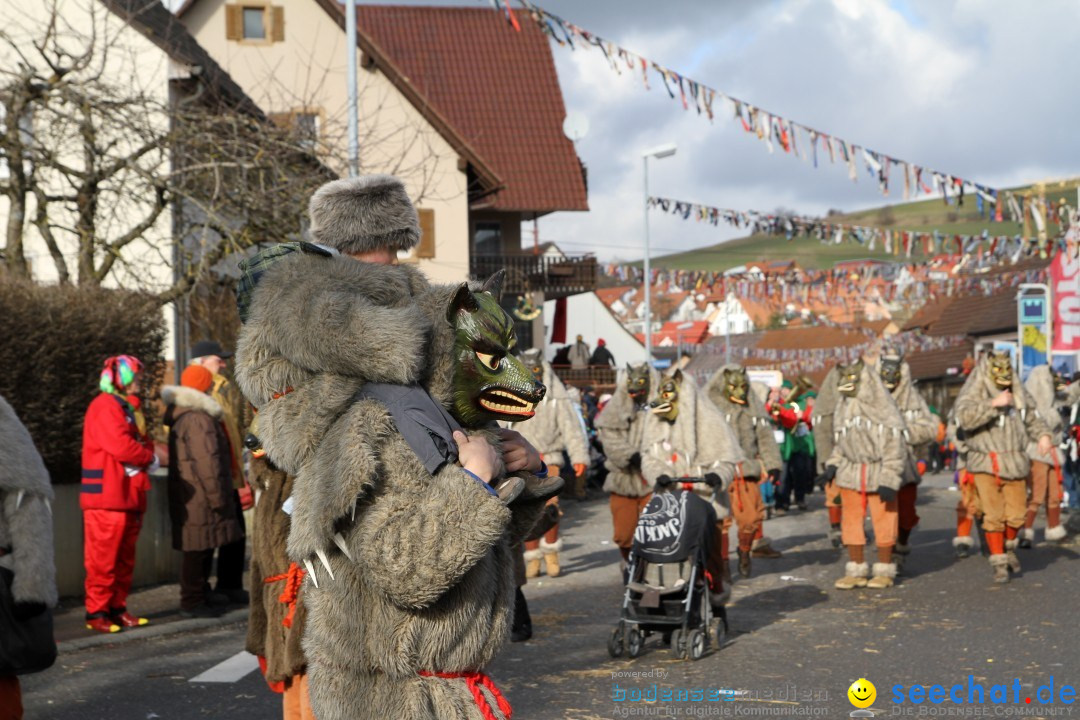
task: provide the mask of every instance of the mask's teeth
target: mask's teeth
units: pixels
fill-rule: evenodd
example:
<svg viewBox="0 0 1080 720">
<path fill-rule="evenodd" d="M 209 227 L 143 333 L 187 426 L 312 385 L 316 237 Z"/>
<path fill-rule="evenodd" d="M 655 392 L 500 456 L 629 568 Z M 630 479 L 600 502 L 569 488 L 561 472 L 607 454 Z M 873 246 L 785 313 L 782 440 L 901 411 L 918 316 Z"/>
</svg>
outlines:
<svg viewBox="0 0 1080 720">
<path fill-rule="evenodd" d="M 16 511 L 19 510 L 25 494 L 25 490 L 19 490 L 16 497 L 16 505 L 15 507 Z"/>
<path fill-rule="evenodd" d="M 324 550 L 319 549 L 316 552 L 317 555 L 322 564 L 327 571 L 329 575 L 331 580 L 334 580 L 335 578 Z"/>
<path fill-rule="evenodd" d="M 315 588 L 319 587 L 316 574 L 312 563 L 310 559 L 305 559 L 304 562 L 306 568 L 309 576 Z"/>
<path fill-rule="evenodd" d="M 333 540 L 335 544 L 344 555 L 351 561 L 353 559 L 349 550 L 341 533 L 334 533 Z"/>
</svg>

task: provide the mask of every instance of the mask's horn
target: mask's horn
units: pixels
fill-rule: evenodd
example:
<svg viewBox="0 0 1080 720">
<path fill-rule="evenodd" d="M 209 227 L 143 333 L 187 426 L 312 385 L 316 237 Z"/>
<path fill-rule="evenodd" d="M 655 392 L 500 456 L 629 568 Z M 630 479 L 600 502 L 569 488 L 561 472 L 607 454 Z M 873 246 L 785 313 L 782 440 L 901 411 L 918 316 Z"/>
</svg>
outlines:
<svg viewBox="0 0 1080 720">
<path fill-rule="evenodd" d="M 484 283 L 481 289 L 482 292 L 487 292 L 498 300 L 501 296 L 502 288 L 506 272 L 506 269 L 500 269 L 490 276 Z"/>
</svg>

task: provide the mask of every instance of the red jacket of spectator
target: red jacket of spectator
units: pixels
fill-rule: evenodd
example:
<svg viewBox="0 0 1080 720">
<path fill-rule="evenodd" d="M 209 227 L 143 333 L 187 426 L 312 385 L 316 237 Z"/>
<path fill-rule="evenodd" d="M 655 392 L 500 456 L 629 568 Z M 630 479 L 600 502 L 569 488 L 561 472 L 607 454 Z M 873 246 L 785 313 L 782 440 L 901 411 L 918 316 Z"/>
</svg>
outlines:
<svg viewBox="0 0 1080 720">
<path fill-rule="evenodd" d="M 782 428 L 788 431 L 793 430 L 800 421 L 805 422 L 808 427 L 812 427 L 812 408 L 805 408 L 805 402 L 802 406 L 797 403 L 774 404 L 770 403 L 766 408 L 769 413 L 775 418 Z"/>
<path fill-rule="evenodd" d="M 133 410 L 122 397 L 102 392 L 89 405 L 84 422 L 80 505 L 82 509 L 94 509 L 144 512 L 146 507 L 146 493 L 149 488 L 149 477 L 145 469 L 154 461 L 153 441 L 140 435 Z"/>
</svg>

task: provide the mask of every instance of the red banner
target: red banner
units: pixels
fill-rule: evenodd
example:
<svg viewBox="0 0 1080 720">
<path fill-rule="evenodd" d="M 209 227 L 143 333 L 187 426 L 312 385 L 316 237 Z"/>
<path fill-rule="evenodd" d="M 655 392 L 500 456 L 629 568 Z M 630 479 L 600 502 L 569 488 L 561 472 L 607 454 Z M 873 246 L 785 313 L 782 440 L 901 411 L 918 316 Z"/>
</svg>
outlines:
<svg viewBox="0 0 1080 720">
<path fill-rule="evenodd" d="M 1054 256 L 1050 268 L 1053 297 L 1053 352 L 1070 352 L 1080 350 L 1080 259 L 1073 253 L 1059 250 Z"/>
</svg>

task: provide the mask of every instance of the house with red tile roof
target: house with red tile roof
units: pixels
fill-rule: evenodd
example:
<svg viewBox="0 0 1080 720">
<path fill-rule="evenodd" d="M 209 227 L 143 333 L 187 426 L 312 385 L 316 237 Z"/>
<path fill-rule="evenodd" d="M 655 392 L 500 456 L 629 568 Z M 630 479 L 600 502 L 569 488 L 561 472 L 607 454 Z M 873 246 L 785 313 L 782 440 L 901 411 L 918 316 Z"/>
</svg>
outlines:
<svg viewBox="0 0 1080 720">
<path fill-rule="evenodd" d="M 588 210 L 584 167 L 562 129 L 566 111 L 548 39 L 536 24 L 523 17 L 518 32 L 489 7 L 440 7 L 364 5 L 357 8 L 360 172 L 386 172 L 401 176 L 420 211 L 423 240 L 403 262 L 415 262 L 435 281 L 454 282 L 507 269 L 504 291 L 512 304 L 520 293 L 535 292 L 534 303 L 595 289 L 595 258 L 554 254 L 533 255 L 530 248 L 522 249 L 521 224 L 553 212 Z M 180 21 L 231 77 L 273 117 L 306 133 L 326 163 L 341 175 L 346 174 L 348 148 L 345 9 L 337 0 L 186 0 L 176 13 Z"/>
</svg>

